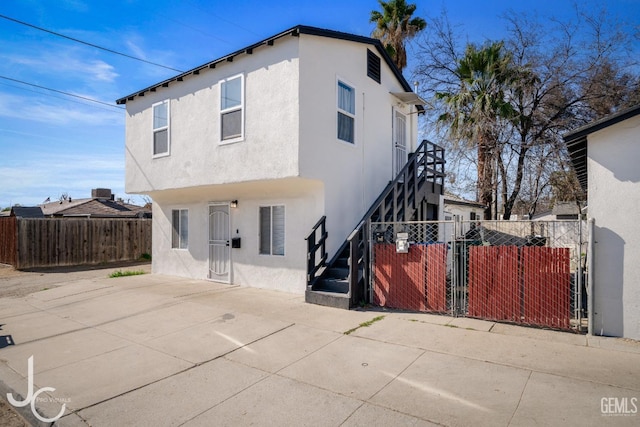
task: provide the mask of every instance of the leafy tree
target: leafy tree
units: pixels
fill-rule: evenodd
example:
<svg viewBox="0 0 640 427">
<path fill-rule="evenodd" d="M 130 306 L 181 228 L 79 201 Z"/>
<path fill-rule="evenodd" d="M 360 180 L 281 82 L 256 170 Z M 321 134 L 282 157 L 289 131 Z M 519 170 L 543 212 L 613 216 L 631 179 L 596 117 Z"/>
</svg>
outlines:
<svg viewBox="0 0 640 427">
<path fill-rule="evenodd" d="M 454 73 L 460 83 L 452 92 L 436 92 L 436 98 L 443 101 L 444 113 L 440 115 L 439 120 L 450 125 L 450 133 L 452 137 L 477 147 L 477 185 L 479 200 L 485 207 L 485 219 L 492 219 L 493 191 L 492 184 L 494 172 L 494 165 L 498 150 L 497 137 L 499 122 L 502 118 L 508 120 L 514 116 L 513 108 L 506 98 L 514 73 L 510 68 L 511 58 L 505 53 L 501 42 L 495 42 L 479 48 L 473 45 L 468 45 L 464 55 L 459 61 Z"/>
<path fill-rule="evenodd" d="M 407 66 L 407 55 L 405 46 L 405 42 L 411 39 L 426 27 L 426 21 L 419 17 L 412 17 L 416 9 L 416 4 L 407 4 L 405 0 L 391 0 L 387 2 L 378 0 L 383 12 L 373 10 L 369 21 L 376 24 L 376 28 L 372 34 L 373 37 L 380 40 L 398 68 L 401 71 Z"/>
</svg>

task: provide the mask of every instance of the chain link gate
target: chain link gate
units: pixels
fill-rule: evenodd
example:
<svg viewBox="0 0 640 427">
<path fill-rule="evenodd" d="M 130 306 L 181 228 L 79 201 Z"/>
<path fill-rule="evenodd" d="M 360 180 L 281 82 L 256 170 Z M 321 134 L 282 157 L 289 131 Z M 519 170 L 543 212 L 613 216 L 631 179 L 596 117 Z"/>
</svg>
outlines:
<svg viewBox="0 0 640 427">
<path fill-rule="evenodd" d="M 586 221 L 439 221 L 417 222 L 383 222 L 370 224 L 370 301 L 377 305 L 392 308 L 470 317 L 495 321 L 581 332 L 587 327 L 586 260 L 588 241 Z M 405 238 L 408 243 L 408 251 L 402 244 Z"/>
</svg>

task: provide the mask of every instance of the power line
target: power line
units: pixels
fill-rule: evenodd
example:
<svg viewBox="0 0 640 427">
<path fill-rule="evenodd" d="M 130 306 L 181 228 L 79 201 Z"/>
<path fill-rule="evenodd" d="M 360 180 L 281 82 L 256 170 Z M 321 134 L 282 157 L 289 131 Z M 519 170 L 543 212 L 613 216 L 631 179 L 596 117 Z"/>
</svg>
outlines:
<svg viewBox="0 0 640 427">
<path fill-rule="evenodd" d="M 63 100 L 67 102 L 71 102 L 86 106 L 88 106 L 117 114 L 122 114 L 118 111 L 111 110 L 99 106 L 95 106 L 84 102 L 72 100 L 67 98 L 50 94 L 40 91 L 33 90 L 19 86 L 6 83 L 0 83 L 0 85 L 11 87 L 17 89 L 34 93 L 41 95 L 48 96 L 57 99 Z M 109 105 L 112 107 L 114 105 Z"/>
<path fill-rule="evenodd" d="M 87 42 L 68 36 L 31 24 L 0 14 L 0 18 L 2 18 L 19 24 L 42 31 L 63 38 L 95 48 L 131 59 L 135 60 L 181 73 L 184 71 L 177 69 L 153 62 L 140 58 L 136 57 L 123 53 L 107 48 L 103 47 Z"/>
<path fill-rule="evenodd" d="M 125 108 L 115 105 L 101 101 L 86 97 L 54 89 L 39 85 L 8 77 L 0 75 L 0 79 L 11 81 L 38 88 L 43 89 L 62 94 L 73 97 L 100 104 L 119 109 L 124 110 Z"/>
</svg>

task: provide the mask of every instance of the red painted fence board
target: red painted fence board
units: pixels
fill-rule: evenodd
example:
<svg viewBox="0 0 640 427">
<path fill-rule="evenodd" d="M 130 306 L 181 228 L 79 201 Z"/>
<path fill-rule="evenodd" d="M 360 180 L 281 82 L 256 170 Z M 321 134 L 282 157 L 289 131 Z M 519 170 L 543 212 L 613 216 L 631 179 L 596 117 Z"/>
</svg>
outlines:
<svg viewBox="0 0 640 427">
<path fill-rule="evenodd" d="M 553 328 L 570 329 L 570 306 L 571 290 L 570 253 L 568 248 L 527 247 L 520 248 L 513 246 L 483 247 L 470 247 L 468 274 L 468 312 L 469 316 L 492 320 L 501 320 Z"/>
<path fill-rule="evenodd" d="M 524 318 L 527 323 L 564 329 L 570 329 L 570 306 L 571 292 L 570 253 L 568 248 L 550 248 L 524 247 L 522 251 L 524 298 Z"/>
<path fill-rule="evenodd" d="M 501 246 L 491 247 L 473 246 L 469 248 L 468 307 L 468 312 L 470 316 L 494 320 L 520 321 L 520 293 L 518 267 L 518 248 L 514 246 Z"/>
<path fill-rule="evenodd" d="M 437 312 L 447 312 L 446 286 L 447 264 L 447 244 L 431 244 L 426 246 L 426 311 Z"/>
<path fill-rule="evenodd" d="M 408 253 L 396 253 L 396 248 L 394 244 L 375 244 L 374 249 L 374 275 L 375 279 L 374 294 L 374 304 L 382 306 L 419 311 L 443 312 L 447 310 L 446 287 L 446 263 L 447 249 L 446 244 L 416 245 L 411 246 Z"/>
</svg>

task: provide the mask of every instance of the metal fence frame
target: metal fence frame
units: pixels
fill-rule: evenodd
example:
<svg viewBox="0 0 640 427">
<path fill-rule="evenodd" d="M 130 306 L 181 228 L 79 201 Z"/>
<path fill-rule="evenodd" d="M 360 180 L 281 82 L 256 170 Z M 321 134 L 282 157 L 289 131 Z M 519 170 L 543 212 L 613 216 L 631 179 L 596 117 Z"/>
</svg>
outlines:
<svg viewBox="0 0 640 427">
<path fill-rule="evenodd" d="M 446 245 L 446 266 L 447 310 L 438 312 L 457 317 L 478 317 L 469 312 L 469 269 L 469 253 L 479 254 L 483 249 L 468 249 L 473 246 L 500 248 L 509 248 L 517 259 L 518 271 L 523 270 L 528 255 L 535 254 L 537 249 L 522 249 L 530 247 L 546 247 L 551 249 L 539 249 L 544 253 L 561 254 L 565 289 L 561 299 L 569 292 L 570 323 L 548 326 L 580 332 L 587 330 L 591 302 L 587 297 L 589 291 L 587 269 L 591 249 L 590 224 L 583 220 L 527 221 L 464 221 L 457 219 L 453 221 L 395 222 L 383 222 L 371 223 L 369 231 L 369 277 L 368 290 L 370 302 L 380 301 L 380 287 L 376 290 L 376 252 L 383 248 L 375 246 L 382 243 L 395 244 L 397 233 L 408 232 L 410 245 Z M 547 273 L 528 272 L 529 283 L 545 281 Z M 523 285 L 518 284 L 522 293 L 522 307 L 534 298 L 525 299 Z M 525 319 L 517 319 L 514 323 L 528 325 L 537 325 Z M 397 277 L 392 279 L 387 278 L 387 286 L 394 286 L 393 280 L 403 280 Z M 570 290 L 566 291 L 568 273 Z M 392 250 L 387 246 L 385 254 Z M 425 293 L 429 292 L 425 281 Z M 534 285 L 529 284 L 527 289 L 532 289 Z M 428 308 L 420 311 L 433 311 Z M 552 297 L 543 296 L 542 300 Z M 423 256 L 424 262 L 430 262 Z M 544 291 L 542 283 L 540 292 Z M 393 275 L 389 271 L 386 276 Z"/>
</svg>

